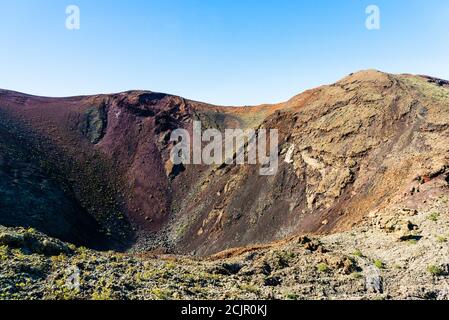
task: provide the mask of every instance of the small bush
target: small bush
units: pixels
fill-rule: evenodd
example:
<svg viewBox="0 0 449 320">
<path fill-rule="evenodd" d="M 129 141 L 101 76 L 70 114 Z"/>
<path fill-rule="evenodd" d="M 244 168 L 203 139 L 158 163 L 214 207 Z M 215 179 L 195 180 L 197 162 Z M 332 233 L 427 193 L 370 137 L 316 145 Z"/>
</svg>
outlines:
<svg viewBox="0 0 449 320">
<path fill-rule="evenodd" d="M 296 294 L 292 293 L 288 293 L 285 295 L 285 299 L 288 300 L 298 300 L 298 296 Z"/>
<path fill-rule="evenodd" d="M 3 260 L 7 260 L 8 258 L 8 246 L 4 245 L 2 246 L 0 246 L 0 261 Z"/>
<path fill-rule="evenodd" d="M 12 253 L 14 258 L 20 261 L 24 261 L 26 259 L 26 255 L 23 253 L 21 249 L 15 249 L 11 250 Z"/>
<path fill-rule="evenodd" d="M 94 300 L 98 300 L 102 301 L 111 300 L 112 298 L 112 293 L 110 288 L 103 288 L 99 291 L 94 291 L 92 294 L 91 299 Z"/>
<path fill-rule="evenodd" d="M 253 285 L 251 285 L 243 284 L 239 286 L 241 290 L 256 294 L 260 293 L 260 289 L 257 287 Z"/>
<path fill-rule="evenodd" d="M 317 266 L 317 270 L 320 272 L 328 272 L 329 270 L 329 268 L 327 264 L 323 263 L 319 263 Z"/>
<path fill-rule="evenodd" d="M 153 294 L 157 299 L 162 300 L 166 300 L 170 299 L 171 295 L 171 293 L 169 290 L 165 289 L 157 288 L 155 288 L 151 290 L 151 294 Z"/>
<path fill-rule="evenodd" d="M 363 256 L 362 252 L 358 249 L 354 251 L 353 254 L 354 256 L 362 258 L 360 257 L 364 257 Z"/>
<path fill-rule="evenodd" d="M 443 274 L 443 270 L 439 267 L 435 265 L 429 265 L 427 269 L 429 273 L 435 276 L 439 276 Z"/>
<path fill-rule="evenodd" d="M 289 265 L 290 260 L 294 258 L 295 257 L 294 253 L 290 252 L 279 252 L 277 255 L 277 259 L 276 263 L 277 267 L 282 268 L 288 267 Z"/>
<path fill-rule="evenodd" d="M 55 280 L 55 289 L 52 291 L 51 296 L 52 299 L 63 300 L 76 300 L 79 293 L 79 289 L 75 288 L 74 289 L 70 288 L 68 288 L 66 283 L 67 279 L 63 278 Z"/>
<path fill-rule="evenodd" d="M 27 229 L 26 232 L 31 234 L 36 233 L 36 230 L 33 228 L 31 227 Z"/>
<path fill-rule="evenodd" d="M 384 263 L 380 260 L 376 259 L 374 262 L 374 265 L 379 269 L 384 269 L 385 267 Z"/>
<path fill-rule="evenodd" d="M 439 213 L 435 212 L 434 212 L 430 214 L 428 218 L 428 220 L 435 222 L 437 222 L 439 218 Z"/>
<path fill-rule="evenodd" d="M 52 255 L 51 260 L 53 264 L 58 264 L 66 262 L 67 258 L 64 254 L 61 254 L 57 256 L 53 256 Z"/>
</svg>

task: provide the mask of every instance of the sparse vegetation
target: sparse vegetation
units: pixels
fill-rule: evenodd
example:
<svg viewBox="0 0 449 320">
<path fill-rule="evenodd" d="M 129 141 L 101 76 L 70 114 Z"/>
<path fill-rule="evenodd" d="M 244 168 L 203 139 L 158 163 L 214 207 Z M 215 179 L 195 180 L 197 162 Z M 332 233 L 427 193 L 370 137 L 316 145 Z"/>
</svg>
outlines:
<svg viewBox="0 0 449 320">
<path fill-rule="evenodd" d="M 192 298 L 197 299 L 219 298 L 240 299 L 261 299 L 276 298 L 296 300 L 316 296 L 315 285 L 322 290 L 323 286 L 336 288 L 342 287 L 343 293 L 347 294 L 347 285 L 354 286 L 354 281 L 362 281 L 366 275 L 359 268 L 348 267 L 350 263 L 354 263 L 362 254 L 360 249 L 354 250 L 353 258 L 346 256 L 335 256 L 334 252 L 308 252 L 302 247 L 269 250 L 257 258 L 253 256 L 248 260 L 201 261 L 185 258 L 179 259 L 163 259 L 143 258 L 135 259 L 134 255 L 111 252 L 96 252 L 86 248 L 77 248 L 73 254 L 61 254 L 49 257 L 39 254 L 27 254 L 17 248 L 11 249 L 6 246 L 0 246 L 0 266 L 6 270 L 1 273 L 12 279 L 9 291 L 0 291 L 0 299 L 8 299 L 23 298 L 38 288 L 45 299 L 82 299 L 105 300 L 128 298 L 159 299 L 163 300 Z M 80 266 L 80 289 L 71 288 L 68 269 Z M 343 270 L 347 268 L 344 277 L 338 276 L 326 277 L 326 284 L 320 284 L 320 278 L 324 279 L 324 274 L 330 275 L 330 271 Z M 437 281 L 444 273 L 443 267 L 433 266 L 428 268 L 428 272 L 435 276 Z M 325 258 L 312 269 L 306 261 L 316 255 Z M 212 270 L 219 270 L 224 266 L 234 272 L 223 274 L 215 274 Z M 377 268 L 384 268 L 384 263 L 380 259 L 373 261 Z M 297 286 L 298 275 L 307 282 Z M 25 273 L 16 274 L 13 270 L 26 270 Z M 288 290 L 293 283 L 296 287 L 294 292 Z M 288 264 L 288 272 L 282 266 Z M 301 288 L 313 291 L 305 293 Z M 272 267 L 267 270 L 266 263 Z M 13 268 L 7 267 L 14 262 Z M 310 289 L 310 283 L 316 284 Z M 0 277 L 0 286 L 3 281 Z"/>
<path fill-rule="evenodd" d="M 240 284 L 240 289 L 244 291 L 250 292 L 251 293 L 256 294 L 260 293 L 260 288 L 256 287 L 258 286 L 246 284 L 242 284 L 241 286 Z"/>
<path fill-rule="evenodd" d="M 285 295 L 285 299 L 288 300 L 298 300 L 298 296 L 296 294 L 292 293 L 288 293 Z"/>
<path fill-rule="evenodd" d="M 51 260 L 54 265 L 56 265 L 66 262 L 67 258 L 64 254 L 61 254 L 57 256 L 53 256 L 52 255 Z"/>
<path fill-rule="evenodd" d="M 67 285 L 67 280 L 64 276 L 63 278 L 57 279 L 54 283 L 52 290 L 48 295 L 47 298 L 51 299 L 66 300 L 73 300 L 77 299 L 79 292 L 79 290 L 75 288 L 68 288 Z"/>
<path fill-rule="evenodd" d="M 1 247 L 0 245 L 0 260 L 6 260 L 8 257 L 8 247 L 6 245 L 2 245 Z"/>
<path fill-rule="evenodd" d="M 94 291 L 92 294 L 92 300 L 111 300 L 112 298 L 111 288 L 103 288 L 98 291 Z"/>
<path fill-rule="evenodd" d="M 26 255 L 23 253 L 21 249 L 12 249 L 11 251 L 14 258 L 20 261 L 22 261 L 26 260 Z"/>
<path fill-rule="evenodd" d="M 319 263 L 317 266 L 317 270 L 322 273 L 325 273 L 329 271 L 330 269 L 328 265 L 324 263 Z"/>
<path fill-rule="evenodd" d="M 149 292 L 153 295 L 158 299 L 161 300 L 166 300 L 170 299 L 172 294 L 171 293 L 169 290 L 160 288 L 154 288 Z"/>
<path fill-rule="evenodd" d="M 375 268 L 376 266 L 379 269 L 384 269 L 385 267 L 384 261 L 383 263 L 381 260 L 377 259 L 374 261 Z"/>
<path fill-rule="evenodd" d="M 433 275 L 434 276 L 439 276 L 443 274 L 443 270 L 438 266 L 434 265 L 429 265 L 427 269 L 429 273 Z"/>
<path fill-rule="evenodd" d="M 435 222 L 437 222 L 439 218 L 440 214 L 436 212 L 431 213 L 428 217 L 428 220 Z"/>
<path fill-rule="evenodd" d="M 362 252 L 358 249 L 356 249 L 353 253 L 352 255 L 357 257 L 362 258 L 363 256 Z"/>
<path fill-rule="evenodd" d="M 294 258 L 295 256 L 293 252 L 287 251 L 282 251 L 277 254 L 277 263 L 276 263 L 279 268 L 283 268 L 288 267 L 290 260 Z"/>
</svg>

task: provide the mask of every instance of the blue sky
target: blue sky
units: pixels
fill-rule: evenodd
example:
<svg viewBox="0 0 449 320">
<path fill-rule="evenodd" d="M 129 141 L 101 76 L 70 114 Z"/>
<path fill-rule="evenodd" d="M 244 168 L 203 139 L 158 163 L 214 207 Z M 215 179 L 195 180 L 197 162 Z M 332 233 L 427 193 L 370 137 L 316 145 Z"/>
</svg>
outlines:
<svg viewBox="0 0 449 320">
<path fill-rule="evenodd" d="M 449 79 L 449 0 L 168 0 L 35 0 L 0 0 L 0 88 L 47 96 L 58 96 L 118 92 L 133 89 L 144 89 L 180 95 L 192 99 L 223 105 L 248 105 L 283 101 L 306 89 L 333 82 L 354 71 L 372 68 L 394 73 L 422 73 Z M 381 14 L 381 30 L 370 30 L 365 29 L 365 8 L 372 3 L 379 6 Z M 72 31 L 65 28 L 65 7 L 72 4 L 78 5 L 81 13 L 81 29 Z"/>
</svg>

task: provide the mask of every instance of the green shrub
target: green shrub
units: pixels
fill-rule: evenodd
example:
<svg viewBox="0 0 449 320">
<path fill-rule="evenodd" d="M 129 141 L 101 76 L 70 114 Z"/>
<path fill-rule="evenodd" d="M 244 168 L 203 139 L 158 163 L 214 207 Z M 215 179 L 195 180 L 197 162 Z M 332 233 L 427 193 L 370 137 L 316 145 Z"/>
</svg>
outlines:
<svg viewBox="0 0 449 320">
<path fill-rule="evenodd" d="M 427 269 L 429 273 L 430 273 L 435 276 L 439 276 L 443 274 L 443 270 L 439 267 L 435 265 L 429 265 Z"/>
<path fill-rule="evenodd" d="M 440 213 L 434 212 L 430 214 L 428 218 L 428 220 L 435 222 L 438 221 L 440 215 L 438 214 Z"/>
<path fill-rule="evenodd" d="M 241 290 L 242 290 L 252 293 L 256 294 L 260 293 L 260 289 L 257 287 L 253 285 L 251 285 L 243 284 L 239 286 Z"/>
<path fill-rule="evenodd" d="M 155 296 L 156 296 L 157 299 L 162 300 L 166 300 L 170 299 L 171 295 L 171 293 L 169 290 L 165 289 L 158 288 L 154 288 L 151 290 L 151 294 Z"/>
<path fill-rule="evenodd" d="M 285 295 L 285 299 L 288 300 L 298 300 L 298 296 L 296 294 L 292 293 L 288 293 Z"/>
<path fill-rule="evenodd" d="M 66 262 L 67 258 L 64 254 L 61 254 L 57 256 L 52 256 L 51 258 L 52 264 L 56 265 L 59 264 Z"/>
<path fill-rule="evenodd" d="M 0 261 L 5 260 L 9 259 L 8 258 L 8 246 L 4 245 L 2 246 L 0 246 Z"/>
<path fill-rule="evenodd" d="M 91 298 L 93 300 L 98 300 L 103 301 L 108 300 L 112 300 L 112 292 L 110 288 L 102 288 L 101 290 L 93 292 Z"/>
<path fill-rule="evenodd" d="M 328 272 L 329 270 L 329 268 L 327 264 L 323 263 L 319 263 L 317 266 L 317 270 L 320 272 Z"/>
<path fill-rule="evenodd" d="M 362 258 L 360 257 L 364 257 L 363 256 L 362 252 L 358 249 L 354 251 L 353 254 L 354 256 Z"/>
<path fill-rule="evenodd" d="M 77 299 L 79 293 L 79 289 L 73 288 L 75 289 L 69 288 L 67 287 L 66 282 L 67 278 L 60 278 L 62 279 L 57 279 L 54 284 L 55 284 L 55 287 L 51 294 L 51 299 L 64 300 L 73 300 Z"/>
<path fill-rule="evenodd" d="M 20 261 L 24 261 L 26 259 L 26 255 L 23 253 L 21 249 L 12 249 L 11 251 L 12 253 L 14 258 Z"/>
<path fill-rule="evenodd" d="M 385 267 L 384 263 L 380 260 L 376 259 L 374 262 L 374 265 L 379 269 L 384 269 Z"/>
<path fill-rule="evenodd" d="M 294 258 L 295 256 L 293 252 L 288 252 L 288 251 L 286 252 L 281 252 L 277 253 L 277 259 L 276 263 L 279 268 L 283 268 L 288 267 L 290 260 Z"/>
</svg>

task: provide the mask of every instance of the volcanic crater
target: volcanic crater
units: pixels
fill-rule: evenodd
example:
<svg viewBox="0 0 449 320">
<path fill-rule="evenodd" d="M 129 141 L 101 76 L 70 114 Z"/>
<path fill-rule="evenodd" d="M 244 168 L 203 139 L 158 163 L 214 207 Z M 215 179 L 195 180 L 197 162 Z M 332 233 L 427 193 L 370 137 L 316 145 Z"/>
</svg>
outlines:
<svg viewBox="0 0 449 320">
<path fill-rule="evenodd" d="M 31 227 L 58 239 L 98 250 L 149 251 L 206 256 L 231 248 L 264 244 L 303 234 L 326 234 L 349 230 L 374 213 L 408 199 L 428 185 L 438 181 L 449 183 L 449 93 L 447 81 L 425 76 L 387 74 L 372 69 L 355 73 L 333 84 L 306 91 L 284 103 L 247 107 L 225 107 L 206 104 L 166 94 L 144 91 L 132 91 L 115 94 L 61 98 L 39 97 L 0 89 L 0 224 L 9 227 Z M 258 165 L 172 165 L 169 154 L 173 146 L 169 136 L 174 129 L 183 128 L 192 133 L 192 121 L 200 121 L 205 128 L 215 128 L 222 131 L 228 128 L 271 128 L 279 130 L 279 167 L 275 176 L 260 176 Z"/>
</svg>

